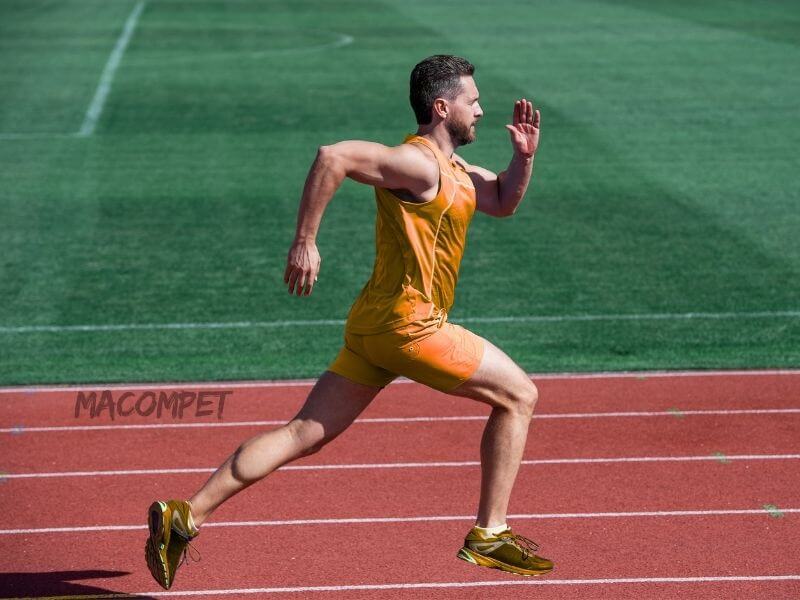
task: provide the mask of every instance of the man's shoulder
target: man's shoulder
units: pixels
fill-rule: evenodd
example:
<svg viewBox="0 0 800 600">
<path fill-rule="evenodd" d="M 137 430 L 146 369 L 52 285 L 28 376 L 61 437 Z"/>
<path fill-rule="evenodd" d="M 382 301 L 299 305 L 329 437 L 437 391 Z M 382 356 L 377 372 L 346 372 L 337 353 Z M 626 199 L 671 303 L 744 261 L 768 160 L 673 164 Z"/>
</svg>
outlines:
<svg viewBox="0 0 800 600">
<path fill-rule="evenodd" d="M 433 185 L 438 182 L 439 174 L 439 163 L 434 153 L 426 145 L 409 142 L 406 142 L 394 147 L 394 157 L 398 164 L 403 164 L 406 171 L 415 173 L 418 179 Z"/>
<path fill-rule="evenodd" d="M 479 176 L 483 178 L 497 178 L 496 174 L 490 170 L 478 165 L 468 163 L 467 161 L 455 153 L 453 153 L 452 158 L 453 161 L 461 165 L 464 170 L 472 176 Z"/>
<path fill-rule="evenodd" d="M 423 143 L 412 140 L 402 143 L 394 148 L 398 151 L 398 154 L 411 160 L 418 160 L 422 156 L 427 162 L 439 165 L 438 161 L 433 150 Z"/>
<path fill-rule="evenodd" d="M 464 159 L 460 156 L 454 152 L 453 152 L 452 156 L 452 160 L 457 163 L 461 165 L 464 169 L 468 169 L 471 165 Z"/>
</svg>

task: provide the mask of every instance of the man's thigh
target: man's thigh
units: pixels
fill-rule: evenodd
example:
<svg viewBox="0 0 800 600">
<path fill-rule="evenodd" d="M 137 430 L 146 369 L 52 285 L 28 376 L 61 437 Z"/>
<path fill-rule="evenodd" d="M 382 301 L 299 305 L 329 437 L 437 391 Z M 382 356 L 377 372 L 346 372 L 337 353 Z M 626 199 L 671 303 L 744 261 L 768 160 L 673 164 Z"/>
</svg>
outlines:
<svg viewBox="0 0 800 600">
<path fill-rule="evenodd" d="M 303 406 L 293 420 L 304 422 L 307 427 L 311 427 L 318 434 L 327 439 L 331 439 L 346 429 L 370 403 L 382 388 L 358 383 L 331 371 L 325 371 L 313 387 Z"/>
<path fill-rule="evenodd" d="M 472 376 L 480 364 L 484 349 L 484 340 L 461 326 L 446 322 L 442 325 L 427 327 L 419 331 L 410 332 L 404 328 L 377 335 L 363 337 L 365 351 L 369 359 L 375 364 L 394 373 L 404 376 L 438 390 L 448 392 L 457 387 Z"/>
<path fill-rule="evenodd" d="M 505 406 L 508 401 L 518 397 L 530 395 L 536 389 L 530 378 L 521 367 L 514 362 L 505 352 L 487 340 L 483 338 L 484 352 L 480 364 L 473 374 L 459 386 L 447 392 L 450 394 L 465 397 L 485 402 L 494 406 Z"/>
</svg>

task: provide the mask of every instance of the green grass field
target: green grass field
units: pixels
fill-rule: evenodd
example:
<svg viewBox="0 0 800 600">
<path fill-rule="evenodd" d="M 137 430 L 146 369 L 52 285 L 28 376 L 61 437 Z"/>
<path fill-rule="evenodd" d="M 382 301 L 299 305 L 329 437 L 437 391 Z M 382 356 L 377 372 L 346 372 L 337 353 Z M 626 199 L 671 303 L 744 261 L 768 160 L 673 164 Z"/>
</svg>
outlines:
<svg viewBox="0 0 800 600">
<path fill-rule="evenodd" d="M 325 214 L 319 240 L 324 266 L 312 298 L 288 297 L 282 278 L 303 181 L 319 145 L 353 137 L 396 144 L 416 128 L 406 96 L 412 65 L 432 53 L 455 53 L 474 62 L 485 115 L 475 144 L 460 152 L 467 160 L 500 171 L 511 156 L 505 124 L 517 97 L 532 98 L 542 112 L 542 141 L 529 194 L 514 218 L 474 217 L 452 317 L 499 345 L 529 372 L 800 366 L 800 102 L 800 15 L 794 2 L 608 0 L 551 2 L 361 2 L 222 0 L 149 0 L 143 5 L 92 134 L 78 136 L 108 60 L 136 3 L 132 0 L 4 0 L 0 5 L 0 378 L 3 384 L 315 377 L 331 362 L 342 343 L 342 320 L 372 270 L 375 208 L 372 190 L 347 181 Z"/>
</svg>

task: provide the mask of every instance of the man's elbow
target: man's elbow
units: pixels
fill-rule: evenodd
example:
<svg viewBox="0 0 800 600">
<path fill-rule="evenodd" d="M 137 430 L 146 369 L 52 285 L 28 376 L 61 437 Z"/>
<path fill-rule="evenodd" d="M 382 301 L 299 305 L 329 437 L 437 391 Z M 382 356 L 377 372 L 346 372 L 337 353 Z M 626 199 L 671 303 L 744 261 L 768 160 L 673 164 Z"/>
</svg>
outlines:
<svg viewBox="0 0 800 600">
<path fill-rule="evenodd" d="M 346 171 L 341 151 L 335 144 L 331 145 L 323 145 L 318 147 L 317 156 L 315 161 L 317 165 L 331 171 L 342 172 L 342 176 L 346 175 Z"/>
<path fill-rule="evenodd" d="M 329 164 L 335 161 L 336 154 L 336 150 L 334 145 L 322 145 L 318 147 L 317 156 L 317 161 L 323 164 Z"/>
<path fill-rule="evenodd" d="M 513 216 L 516 212 L 518 205 L 517 203 L 503 203 L 502 201 L 498 201 L 498 208 L 496 214 L 497 218 L 505 218 Z"/>
</svg>

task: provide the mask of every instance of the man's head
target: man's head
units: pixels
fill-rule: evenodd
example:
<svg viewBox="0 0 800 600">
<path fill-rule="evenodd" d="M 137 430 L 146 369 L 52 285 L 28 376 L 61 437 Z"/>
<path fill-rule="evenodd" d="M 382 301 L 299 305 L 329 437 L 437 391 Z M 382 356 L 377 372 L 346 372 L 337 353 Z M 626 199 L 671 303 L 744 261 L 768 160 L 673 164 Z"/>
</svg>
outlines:
<svg viewBox="0 0 800 600">
<path fill-rule="evenodd" d="M 410 76 L 410 101 L 419 125 L 437 124 L 442 122 L 456 145 L 467 144 L 475 140 L 475 123 L 479 120 L 483 113 L 478 101 L 478 91 L 472 76 L 474 72 L 474 66 L 465 59 L 449 55 L 436 55 L 427 58 L 415 66 Z"/>
</svg>

